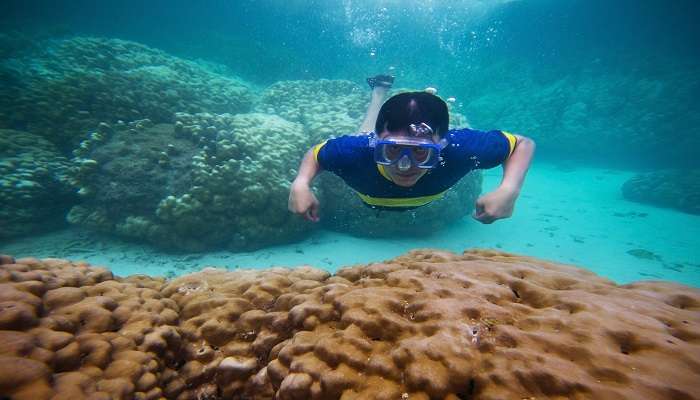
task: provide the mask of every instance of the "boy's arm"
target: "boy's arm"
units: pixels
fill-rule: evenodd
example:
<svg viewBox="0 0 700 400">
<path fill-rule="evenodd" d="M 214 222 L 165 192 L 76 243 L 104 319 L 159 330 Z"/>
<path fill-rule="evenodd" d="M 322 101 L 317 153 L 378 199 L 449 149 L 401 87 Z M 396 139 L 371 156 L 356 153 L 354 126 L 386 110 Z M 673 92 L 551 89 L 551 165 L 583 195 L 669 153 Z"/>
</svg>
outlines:
<svg viewBox="0 0 700 400">
<path fill-rule="evenodd" d="M 288 209 L 292 212 L 302 216 L 309 221 L 318 222 L 319 218 L 318 212 L 319 208 L 319 202 L 311 190 L 311 183 L 321 170 L 320 165 L 317 160 L 317 154 L 318 150 L 323 144 L 312 147 L 303 158 L 297 175 L 291 185 L 288 203 Z"/>
<path fill-rule="evenodd" d="M 322 146 L 322 144 L 313 147 L 308 151 L 306 153 L 301 162 L 298 173 L 294 181 L 295 183 L 304 184 L 310 186 L 312 181 L 318 174 L 321 170 L 320 164 L 318 163 L 316 154 L 317 154 L 319 146 Z"/>
<path fill-rule="evenodd" d="M 303 158 L 297 176 L 291 185 L 288 206 L 289 210 L 303 216 L 307 219 L 315 222 L 319 220 L 318 212 L 319 203 L 311 190 L 311 181 L 323 170 L 331 172 L 341 177 L 353 168 L 357 163 L 366 158 L 366 151 L 368 147 L 368 138 L 365 134 L 361 136 L 345 135 L 337 138 L 330 139 L 311 148 Z"/>
<path fill-rule="evenodd" d="M 518 135 L 512 135 L 516 137 L 516 143 L 513 151 L 509 158 L 503 163 L 504 169 L 503 178 L 500 186 L 512 192 L 517 196 L 519 194 L 534 153 L 535 147 L 535 143 L 532 139 Z"/>
<path fill-rule="evenodd" d="M 515 202 L 519 194 L 534 153 L 535 148 L 535 144 L 533 140 L 523 136 L 518 135 L 514 135 L 517 139 L 512 153 L 509 157 L 503 164 L 504 171 L 502 181 L 497 189 L 480 197 L 477 201 L 473 217 L 482 223 L 489 224 L 499 219 L 511 217 Z"/>
</svg>

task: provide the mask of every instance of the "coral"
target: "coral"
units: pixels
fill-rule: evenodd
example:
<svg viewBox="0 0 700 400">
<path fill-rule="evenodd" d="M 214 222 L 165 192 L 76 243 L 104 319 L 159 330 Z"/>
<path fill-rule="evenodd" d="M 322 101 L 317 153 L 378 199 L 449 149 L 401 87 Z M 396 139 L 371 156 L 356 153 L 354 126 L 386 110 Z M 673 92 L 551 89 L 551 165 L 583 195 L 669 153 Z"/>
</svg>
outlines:
<svg viewBox="0 0 700 400">
<path fill-rule="evenodd" d="M 288 120 L 302 124 L 313 142 L 320 142 L 332 137 L 357 133 L 362 122 L 369 102 L 370 93 L 368 88 L 345 80 L 322 80 L 280 81 L 270 86 L 264 91 L 256 109 L 265 113 L 278 115 Z M 469 125 L 464 116 L 452 110 L 450 122 L 451 128 L 464 127 Z M 415 90 L 407 88 L 392 89 L 387 95 L 387 98 L 399 93 Z"/>
<path fill-rule="evenodd" d="M 693 134 L 693 127 L 700 125 L 700 112 L 695 105 L 700 83 L 696 69 L 683 65 L 673 65 L 676 61 L 664 59 L 662 69 L 657 59 L 651 58 L 647 66 L 635 59 L 630 68 L 613 69 L 599 61 L 585 62 L 572 69 L 569 64 L 533 68 L 525 63 L 490 63 L 477 67 L 454 83 L 465 100 L 463 111 L 476 126 L 493 126 L 533 137 L 537 141 L 540 154 L 558 160 L 591 160 L 597 164 L 604 163 L 647 165 L 656 167 L 660 164 L 676 166 L 697 165 L 694 149 L 700 148 L 700 135 Z"/>
<path fill-rule="evenodd" d="M 88 392 L 95 398 L 158 398 L 162 396 L 161 382 L 171 369 L 177 353 L 180 337 L 175 326 L 179 311 L 174 301 L 162 297 L 159 290 L 163 283 L 162 279 L 136 276 L 117 280 L 107 269 L 55 259 L 22 259 L 15 263 L 6 257 L 0 270 L 0 384 L 0 394 L 15 399 L 84 398 Z"/>
<path fill-rule="evenodd" d="M 0 395 L 16 399 L 73 398 L 199 399 L 208 398 L 296 399 L 371 398 L 375 399 L 632 398 L 659 399 L 694 399 L 700 371 L 700 291 L 666 282 L 641 282 L 621 286 L 581 269 L 489 250 L 472 250 L 460 255 L 420 249 L 386 262 L 342 269 L 335 275 L 313 268 L 226 271 L 212 268 L 169 281 L 143 276 L 116 278 L 106 269 L 62 260 L 0 257 L 0 386 Z"/>
<path fill-rule="evenodd" d="M 288 120 L 302 124 L 312 142 L 320 142 L 334 136 L 339 136 L 356 133 L 362 122 L 369 100 L 369 91 L 349 81 L 341 80 L 322 80 L 309 81 L 281 81 L 270 86 L 263 92 L 260 102 L 255 108 L 259 111 L 280 116 Z"/>
<path fill-rule="evenodd" d="M 14 55 L 34 46 L 35 44 L 31 37 L 22 32 L 14 31 L 5 31 L 0 33 L 0 59 L 4 59 L 12 57 Z"/>
<path fill-rule="evenodd" d="M 0 129 L 0 205 L 0 220 L 2 224 L 0 231 L 0 239 L 40 232 L 63 224 L 65 214 L 76 200 L 73 187 L 68 179 L 69 161 L 59 153 L 57 148 L 50 142 L 38 135 L 14 130 Z"/>
<path fill-rule="evenodd" d="M 188 168 L 192 158 L 199 150 L 191 141 L 175 136 L 173 125 L 165 124 L 152 125 L 147 119 L 133 123 L 117 125 L 113 127 L 105 123 L 76 149 L 72 176 L 84 201 L 72 209 L 67 217 L 70 222 L 106 232 L 111 232 L 134 217 L 152 216 L 157 203 L 175 190 L 184 190 L 192 185 Z M 126 235 L 132 237 L 148 237 L 148 235 Z M 154 229 L 153 236 L 164 230 Z"/>
<path fill-rule="evenodd" d="M 327 139 L 332 132 L 327 129 L 345 126 L 346 132 L 355 132 L 359 123 L 351 118 L 366 106 L 359 98 L 366 96 L 350 81 L 320 81 L 279 82 L 266 91 L 262 108 L 299 122 L 291 122 L 275 115 L 256 113 L 244 114 L 176 113 L 176 125 L 159 124 L 154 126 L 150 120 L 139 120 L 128 124 L 120 123 L 113 127 L 103 122 L 75 151 L 75 180 L 86 200 L 71 210 L 68 219 L 72 223 L 137 239 L 144 239 L 163 247 L 196 250 L 218 247 L 249 249 L 297 240 L 311 229 L 310 225 L 287 212 L 286 207 L 289 186 L 304 151 L 319 141 Z M 407 228 L 419 234 L 442 227 L 468 213 L 480 188 L 480 175 L 472 174 L 440 201 L 411 213 L 378 214 L 362 205 L 355 194 L 337 179 L 329 176 L 319 180 L 326 226 L 342 231 L 371 236 L 391 234 Z M 453 114 L 454 126 L 464 125 L 466 119 L 458 114 Z M 376 230 L 377 223 L 391 221 L 392 229 Z"/>
<path fill-rule="evenodd" d="M 700 169 L 680 169 L 676 170 L 664 170 L 638 174 L 623 184 L 622 191 L 624 197 L 629 200 L 664 207 L 674 208 L 692 214 L 700 214 Z"/>
<path fill-rule="evenodd" d="M 257 113 L 233 115 L 195 114 L 177 113 L 176 125 L 162 124 L 153 126 L 144 120 L 111 128 L 107 124 L 100 125 L 105 133 L 96 132 L 75 151 L 75 178 L 85 199 L 83 203 L 70 211 L 69 222 L 133 238 L 144 239 L 166 248 L 197 250 L 219 247 L 241 250 L 267 246 L 299 239 L 310 228 L 286 210 L 289 183 L 295 175 L 295 168 L 304 151 L 310 144 L 300 125 L 275 116 Z"/>
<path fill-rule="evenodd" d="M 176 58 L 165 53 L 133 42 L 114 39 L 75 37 L 68 39 L 55 39 L 45 40 L 23 53 L 15 54 L 0 63 L 0 126 L 25 130 L 39 134 L 65 149 L 71 149 L 77 141 L 82 140 L 86 130 L 94 128 L 101 121 L 112 123 L 147 118 L 157 123 L 174 122 L 174 112 L 203 112 L 236 113 L 249 111 L 253 100 L 250 90 L 241 81 L 211 72 L 196 63 Z"/>
</svg>

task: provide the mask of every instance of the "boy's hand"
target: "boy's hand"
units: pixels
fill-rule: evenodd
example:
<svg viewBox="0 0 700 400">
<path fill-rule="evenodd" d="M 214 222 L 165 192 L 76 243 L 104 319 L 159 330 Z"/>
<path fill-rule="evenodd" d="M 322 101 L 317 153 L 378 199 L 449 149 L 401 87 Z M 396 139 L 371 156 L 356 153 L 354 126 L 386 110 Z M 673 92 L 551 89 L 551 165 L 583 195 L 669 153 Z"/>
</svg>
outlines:
<svg viewBox="0 0 700 400">
<path fill-rule="evenodd" d="M 511 216 L 513 212 L 515 202 L 518 193 L 505 187 L 499 187 L 499 188 L 478 198 L 475 205 L 475 212 L 472 214 L 473 218 L 485 224 L 489 224 L 499 219 L 507 218 Z"/>
<path fill-rule="evenodd" d="M 320 218 L 318 214 L 319 208 L 319 202 L 311 190 L 309 184 L 295 180 L 291 185 L 288 203 L 288 209 L 292 212 L 302 216 L 309 221 L 318 222 Z"/>
</svg>

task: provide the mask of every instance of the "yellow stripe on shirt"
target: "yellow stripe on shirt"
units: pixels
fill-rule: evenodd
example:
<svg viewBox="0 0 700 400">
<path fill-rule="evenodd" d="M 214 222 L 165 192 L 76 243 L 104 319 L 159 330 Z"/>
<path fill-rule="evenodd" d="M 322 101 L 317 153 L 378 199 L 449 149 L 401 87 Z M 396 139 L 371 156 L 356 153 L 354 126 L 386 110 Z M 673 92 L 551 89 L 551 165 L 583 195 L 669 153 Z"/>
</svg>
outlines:
<svg viewBox="0 0 700 400">
<path fill-rule="evenodd" d="M 501 131 L 504 136 L 505 136 L 509 143 L 509 155 L 507 156 L 511 157 L 510 156 L 514 150 L 517 141 L 517 137 L 513 134 L 506 131 Z"/>
<path fill-rule="evenodd" d="M 316 145 L 312 148 L 314 157 L 317 162 L 318 162 L 318 154 L 321 149 L 327 142 L 327 140 L 317 145 Z"/>
<path fill-rule="evenodd" d="M 433 195 L 409 198 L 379 198 L 370 196 L 357 192 L 356 192 L 362 201 L 372 206 L 391 207 L 417 207 L 425 205 L 435 200 L 442 198 L 445 192 L 443 192 Z"/>
<path fill-rule="evenodd" d="M 377 164 L 377 168 L 380 174 L 381 175 L 386 179 L 392 182 L 394 182 L 393 181 L 389 175 L 387 173 L 385 169 L 385 166 L 381 164 Z"/>
</svg>

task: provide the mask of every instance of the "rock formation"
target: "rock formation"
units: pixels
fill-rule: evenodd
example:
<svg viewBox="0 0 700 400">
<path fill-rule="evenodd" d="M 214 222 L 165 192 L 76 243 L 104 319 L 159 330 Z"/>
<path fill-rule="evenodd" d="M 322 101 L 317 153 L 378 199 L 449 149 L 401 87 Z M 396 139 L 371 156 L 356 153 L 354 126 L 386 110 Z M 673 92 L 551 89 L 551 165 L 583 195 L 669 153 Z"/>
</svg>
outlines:
<svg viewBox="0 0 700 400">
<path fill-rule="evenodd" d="M 642 282 L 621 286 L 581 269 L 498 252 L 474 250 L 461 255 L 421 249 L 385 262 L 342 269 L 335 275 L 313 268 L 226 271 L 210 268 L 169 281 L 145 276 L 115 277 L 107 269 L 64 260 L 1 257 L 0 276 L 0 397 L 15 399 L 220 399 L 529 399 L 533 398 L 650 399 L 696 399 L 700 374 L 700 291 L 666 282 Z"/>
<path fill-rule="evenodd" d="M 626 199 L 638 202 L 651 204 L 656 206 L 674 208 L 681 211 L 693 214 L 700 214 L 700 169 L 679 169 L 675 170 L 664 170 L 638 174 L 626 182 L 621 189 Z"/>
</svg>

